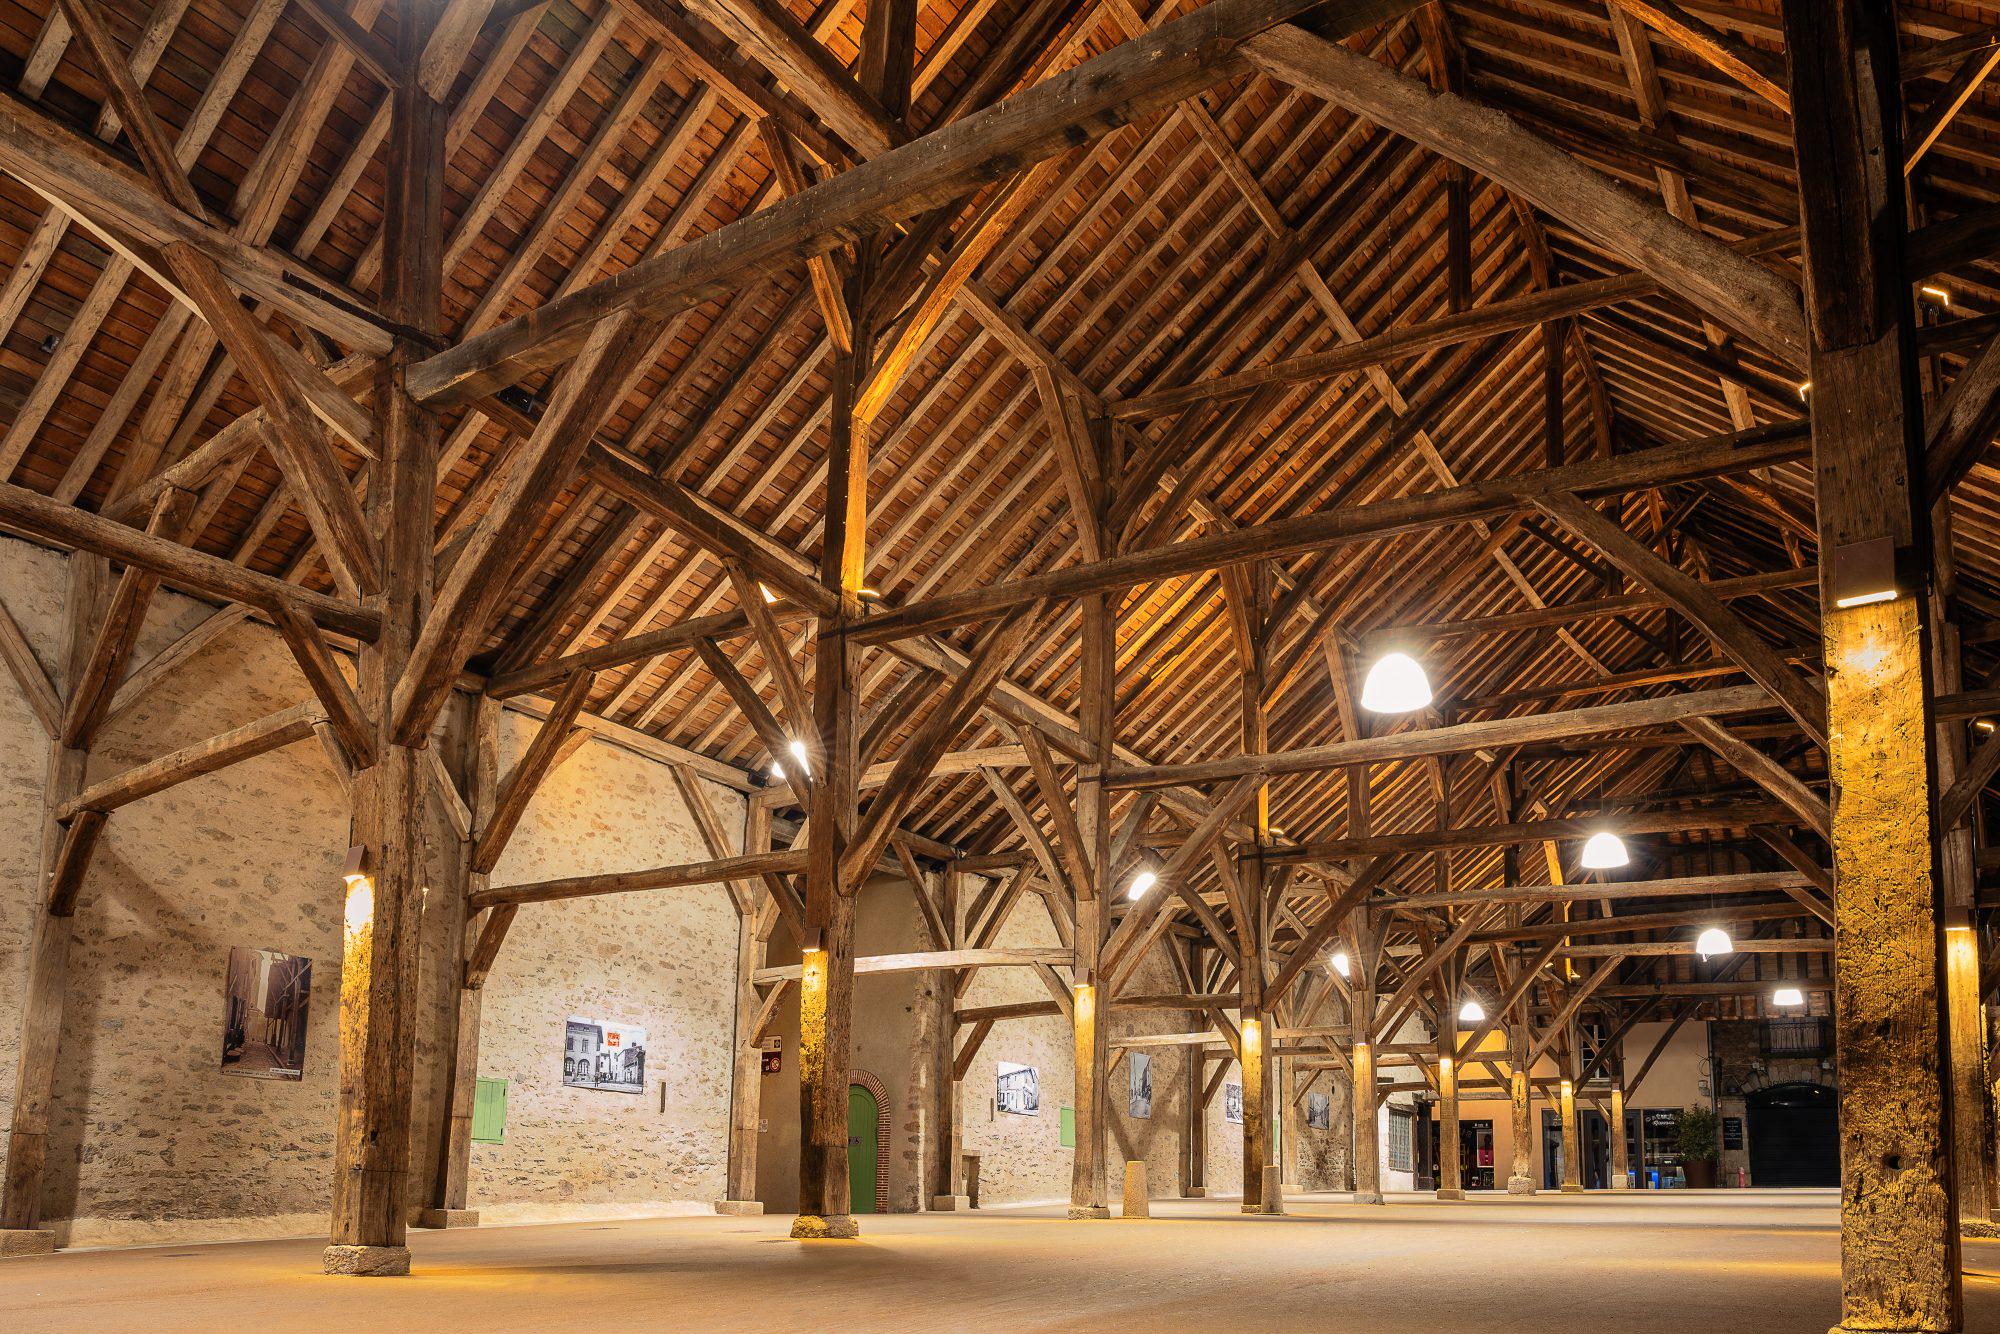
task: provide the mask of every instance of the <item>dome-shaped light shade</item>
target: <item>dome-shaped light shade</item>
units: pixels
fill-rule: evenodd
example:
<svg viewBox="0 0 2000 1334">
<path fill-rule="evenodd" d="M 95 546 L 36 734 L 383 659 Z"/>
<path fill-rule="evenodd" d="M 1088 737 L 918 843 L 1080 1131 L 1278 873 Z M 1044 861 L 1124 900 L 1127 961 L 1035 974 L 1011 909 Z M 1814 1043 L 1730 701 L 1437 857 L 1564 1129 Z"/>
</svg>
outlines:
<svg viewBox="0 0 2000 1334">
<path fill-rule="evenodd" d="M 1349 977 L 1351 973 L 1351 963 L 1347 952 L 1343 949 L 1337 949 L 1332 954 L 1329 960 L 1330 967 L 1343 978 Z"/>
<path fill-rule="evenodd" d="M 1138 900 L 1157 883 L 1158 877 L 1154 871 L 1147 869 L 1137 873 L 1130 883 L 1127 893 L 1128 900 Z"/>
<path fill-rule="evenodd" d="M 1727 932 L 1717 927 L 1711 927 L 1702 932 L 1696 942 L 1696 953 L 1704 959 L 1733 952 L 1733 942 Z"/>
<path fill-rule="evenodd" d="M 1626 848 L 1620 836 L 1608 831 L 1598 831 L 1587 840 L 1581 854 L 1581 863 L 1583 867 L 1596 870 L 1613 869 L 1628 865 L 1629 857 Z"/>
<path fill-rule="evenodd" d="M 1798 1007 L 1804 1005 L 1805 999 L 1801 989 L 1794 987 L 1780 987 L 1773 992 L 1772 999 L 1773 1005 L 1783 1007 Z"/>
<path fill-rule="evenodd" d="M 1484 1009 L 1477 1000 L 1469 998 L 1463 1004 L 1458 1013 L 1458 1020 L 1463 1023 L 1483 1023 L 1486 1017 Z"/>
<path fill-rule="evenodd" d="M 1405 653 L 1393 652 L 1383 656 L 1370 669 L 1364 683 L 1361 700 L 1362 706 L 1372 712 L 1388 714 L 1408 713 L 1423 708 L 1432 702 L 1433 696 L 1426 674 L 1420 664 Z"/>
</svg>

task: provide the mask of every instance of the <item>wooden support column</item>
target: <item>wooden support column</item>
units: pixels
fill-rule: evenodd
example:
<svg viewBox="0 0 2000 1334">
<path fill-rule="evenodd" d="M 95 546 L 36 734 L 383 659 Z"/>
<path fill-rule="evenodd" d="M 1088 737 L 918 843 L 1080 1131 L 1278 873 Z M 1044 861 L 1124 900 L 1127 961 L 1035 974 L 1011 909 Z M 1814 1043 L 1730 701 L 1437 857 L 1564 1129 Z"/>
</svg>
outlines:
<svg viewBox="0 0 2000 1334">
<path fill-rule="evenodd" d="M 970 1208 L 963 1158 L 963 1111 L 962 1082 L 956 1077 L 954 1055 L 957 1049 L 959 1028 L 955 1006 L 959 973 L 954 971 L 939 975 L 935 1002 L 939 1011 L 934 1060 L 933 1096 L 937 1099 L 936 1121 L 939 1133 L 929 1145 L 924 1167 L 929 1208 L 940 1211 L 964 1211 Z M 964 946 L 964 909 L 967 874 L 949 865 L 941 878 L 940 916 L 949 937 L 940 947 L 953 951 Z"/>
<path fill-rule="evenodd" d="M 753 980 L 757 970 L 765 966 L 770 932 L 776 927 L 779 911 L 768 890 L 744 891 L 748 910 L 738 912 L 737 970 L 732 1049 L 728 1150 L 724 1198 L 714 1204 L 718 1214 L 760 1215 L 764 1208 L 758 1197 L 758 1156 L 762 1115 L 762 1052 L 754 1038 L 762 1001 Z M 742 848 L 745 854 L 770 850 L 772 807 L 758 801 L 746 802 Z"/>
<path fill-rule="evenodd" d="M 1622 1050 L 1615 1056 L 1609 1104 L 1611 1159 L 1611 1179 L 1609 1184 L 1612 1189 L 1627 1189 L 1631 1186 L 1629 1150 L 1625 1128 L 1625 1094 Z"/>
<path fill-rule="evenodd" d="M 1375 970 L 1377 955 L 1372 919 L 1369 910 L 1364 906 L 1352 914 L 1353 927 L 1350 944 L 1353 979 L 1350 1012 L 1353 1120 L 1354 1202 L 1381 1205 L 1381 1148 L 1379 1126 L 1379 1095 L 1376 1082 L 1373 1037 L 1376 1020 Z"/>
<path fill-rule="evenodd" d="M 1931 797 L 1935 787 L 1934 727 L 1926 671 L 1930 539 L 1912 295 L 1906 275 L 1897 35 L 1890 7 L 1861 0 L 1785 0 L 1783 14 L 1793 97 L 1815 113 L 1797 118 L 1794 129 L 1804 226 L 1812 415 L 1829 740 L 1836 916 L 1834 1033 L 1841 1078 L 1843 1331 L 1949 1331 L 1962 1325 L 1959 1231 L 1950 1139 L 1949 1051 L 1945 1033 L 1938 846 Z"/>
<path fill-rule="evenodd" d="M 416 1225 L 430 1230 L 478 1226 L 479 1214 L 469 1207 L 469 1175 L 484 981 L 491 957 L 476 970 L 469 967 L 487 923 L 497 910 L 468 911 L 471 895 L 487 888 L 491 876 L 473 866 L 474 850 L 493 817 L 498 784 L 498 726 L 501 703 L 482 696 L 448 705 L 445 716 L 470 720 L 459 723 L 455 763 L 434 766 L 432 782 L 462 782 L 465 819 L 452 865 L 458 872 L 457 904 L 447 904 L 439 893 L 434 909 L 456 913 L 459 947 L 451 961 L 455 966 L 453 1032 L 442 1143 L 426 1203 L 417 1213 Z"/>
<path fill-rule="evenodd" d="M 1102 1025 L 1111 996 L 1100 971 L 1109 924 L 1108 906 L 1117 891 L 1110 881 L 1116 870 L 1111 864 L 1108 795 L 1099 778 L 1115 757 L 1115 616 L 1109 597 L 1098 595 L 1084 599 L 1081 606 L 1081 726 L 1089 755 L 1078 771 L 1077 835 L 1089 873 L 1077 886 L 1073 966 L 1075 993 L 1072 1015 L 1075 1069 L 1075 1134 L 1069 1218 L 1108 1218 L 1106 1076 L 1108 1054 Z M 1084 519 L 1096 525 L 1102 512 Z"/>
<path fill-rule="evenodd" d="M 365 875 L 346 887 L 340 1009 L 340 1086 L 337 1110 L 331 1236 L 322 1264 L 330 1275 L 407 1274 L 408 1172 L 418 930 L 424 875 L 422 848 L 427 777 L 420 752 L 394 736 L 391 704 L 422 626 L 431 595 L 438 423 L 407 391 L 408 368 L 428 350 L 412 336 L 399 336 L 385 361 L 375 399 L 380 418 L 379 458 L 372 464 L 366 514 L 371 540 L 379 544 L 380 590 L 368 600 L 382 617 L 382 634 L 359 652 L 357 698 L 373 732 L 374 764 L 354 775 L 350 843 L 363 850 Z M 418 80 L 393 89 L 386 173 L 383 297 L 387 314 L 404 328 L 429 332 L 439 327 L 442 168 L 445 115 Z M 397 49 L 406 69 L 415 67 L 436 17 L 435 3 L 417 0 L 399 9 Z"/>
<path fill-rule="evenodd" d="M 1531 1032 L 1527 994 L 1525 990 L 1512 1015 L 1508 1017 L 1512 1146 L 1507 1190 L 1510 1195 L 1533 1196 L 1536 1191 L 1533 1163 L 1534 1125 L 1532 1118 L 1532 1086 L 1530 1080 Z M 1521 966 L 1527 965 L 1525 951 Z"/>
<path fill-rule="evenodd" d="M 1270 833 L 1268 785 L 1258 787 L 1252 811 L 1253 840 L 1240 857 L 1236 927 L 1241 955 L 1240 1054 L 1243 1094 L 1243 1213 L 1282 1214 L 1284 1210 L 1274 1169 L 1273 1118 L 1275 1023 L 1267 990 L 1269 928 L 1265 853 Z M 1268 724 L 1265 710 L 1267 637 L 1269 616 L 1268 571 L 1262 564 L 1229 570 L 1225 579 L 1238 644 L 1242 748 L 1247 756 L 1268 751 Z"/>
<path fill-rule="evenodd" d="M 1186 1047 L 1187 1081 L 1185 1144 L 1181 1193 L 1184 1198 L 1202 1198 L 1206 1197 L 1207 1131 L 1206 1060 L 1202 1046 Z M 1191 941 L 1188 946 L 1189 962 L 1188 977 L 1199 980 L 1204 977 L 1200 942 Z M 1189 1013 L 1188 1020 L 1196 1025 L 1208 1022 L 1206 1014 Z"/>
<path fill-rule="evenodd" d="M 60 710 L 53 718 L 47 753 L 39 885 L 22 1005 L 22 1029 L 3 1185 L 0 1189 L 0 1256 L 43 1253 L 54 1250 L 54 1233 L 40 1227 L 48 1142 L 69 975 L 69 955 L 73 937 L 73 894 L 52 905 L 47 889 L 61 856 L 67 832 L 55 813 L 84 787 L 88 749 L 63 744 Z M 70 557 L 63 623 L 63 688 L 73 695 L 94 642 L 108 586 L 108 563 L 99 557 L 80 551 Z"/>
<path fill-rule="evenodd" d="M 812 696 L 814 736 L 805 739 L 814 771 L 805 895 L 806 924 L 800 987 L 800 1207 L 790 1235 L 800 1239 L 856 1237 L 860 1229 L 849 1209 L 847 1146 L 847 1093 L 851 1044 L 855 896 L 866 869 L 850 879 L 841 869 L 857 827 L 857 651 L 845 633 L 847 624 L 860 616 L 865 557 L 869 447 L 865 427 L 854 409 L 870 365 L 873 338 L 865 301 L 865 274 L 857 274 L 848 284 L 847 307 L 856 314 L 851 351 L 835 353 L 831 361 L 832 395 L 820 583 L 835 599 L 832 611 L 816 619 Z M 866 239 L 860 269 L 872 268 L 873 239 Z"/>
<path fill-rule="evenodd" d="M 1563 1193 L 1582 1193 L 1580 1129 L 1577 1117 L 1575 1090 L 1576 1061 L 1574 1044 L 1566 1040 L 1559 1053 L 1563 1074 L 1559 1089 L 1559 1106 L 1561 1123 L 1562 1165 L 1561 1189 Z"/>
<path fill-rule="evenodd" d="M 1442 995 L 1436 1044 L 1438 1065 L 1439 1146 L 1436 1198 L 1449 1201 L 1464 1199 L 1459 1138 L 1459 1070 L 1457 1056 L 1459 1033 L 1453 995 Z"/>
</svg>

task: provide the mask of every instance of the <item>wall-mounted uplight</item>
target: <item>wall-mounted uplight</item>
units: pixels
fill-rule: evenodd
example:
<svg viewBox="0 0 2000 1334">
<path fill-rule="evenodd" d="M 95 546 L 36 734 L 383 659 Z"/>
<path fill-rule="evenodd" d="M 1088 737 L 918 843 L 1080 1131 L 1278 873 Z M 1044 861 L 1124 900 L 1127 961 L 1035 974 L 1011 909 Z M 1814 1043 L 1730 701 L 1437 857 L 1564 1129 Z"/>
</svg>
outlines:
<svg viewBox="0 0 2000 1334">
<path fill-rule="evenodd" d="M 1797 387 L 1797 393 L 1800 400 L 1803 403 L 1807 401 L 1808 395 L 1812 387 L 1812 382 L 1808 380 L 1800 383 Z"/>
<path fill-rule="evenodd" d="M 1695 945 L 1695 952 L 1704 960 L 1733 952 L 1733 941 L 1726 931 L 1718 927 L 1710 927 L 1700 933 Z"/>
<path fill-rule="evenodd" d="M 774 604 L 779 601 L 779 596 L 767 585 L 760 582 L 758 586 L 760 592 L 765 603 Z"/>
<path fill-rule="evenodd" d="M 1426 673 L 1416 660 L 1405 653 L 1391 652 L 1376 661 L 1369 671 L 1363 685 L 1361 705 L 1371 712 L 1389 714 L 1409 713 L 1428 706 L 1432 701 L 1433 695 Z"/>
<path fill-rule="evenodd" d="M 344 906 L 344 925 L 349 936 L 355 936 L 365 931 L 372 921 L 374 906 L 374 888 L 367 862 L 367 850 L 363 845 L 350 846 L 342 872 L 342 878 L 347 888 Z"/>
<path fill-rule="evenodd" d="M 1591 835 L 1582 849 L 1580 861 L 1583 867 L 1598 870 L 1619 868 L 1628 864 L 1629 858 L 1628 852 L 1621 838 L 1613 832 L 1601 830 Z"/>
<path fill-rule="evenodd" d="M 1343 978 L 1351 977 L 1351 962 L 1346 949 L 1336 949 L 1329 958 L 1329 965 L 1333 971 Z"/>
<path fill-rule="evenodd" d="M 1150 869 L 1142 869 L 1134 875 L 1128 886 L 1126 896 L 1128 900 L 1135 901 L 1143 897 L 1158 881 L 1158 875 Z"/>
<path fill-rule="evenodd" d="M 1800 988 L 1789 986 L 1777 988 L 1772 995 L 1772 1004 L 1777 1007 L 1797 1008 L 1805 1005 L 1805 996 Z"/>
<path fill-rule="evenodd" d="M 1900 594 L 1896 573 L 1893 539 L 1883 537 L 1835 547 L 1830 578 L 1831 591 L 1836 607 L 1845 609 L 1895 600 Z"/>
</svg>

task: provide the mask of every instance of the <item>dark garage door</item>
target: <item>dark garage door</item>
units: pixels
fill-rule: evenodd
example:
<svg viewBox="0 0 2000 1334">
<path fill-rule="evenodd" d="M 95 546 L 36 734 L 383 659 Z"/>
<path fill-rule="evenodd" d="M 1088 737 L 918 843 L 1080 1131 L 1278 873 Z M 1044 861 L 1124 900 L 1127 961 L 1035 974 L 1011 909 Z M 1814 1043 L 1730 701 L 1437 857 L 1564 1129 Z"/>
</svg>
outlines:
<svg viewBox="0 0 2000 1334">
<path fill-rule="evenodd" d="M 1821 1086 L 1801 1083 L 1776 1086 L 1750 1094 L 1746 1099 L 1749 1118 L 1750 1184 L 1757 1187 L 1839 1186 L 1840 1174 L 1835 1092 Z"/>
</svg>

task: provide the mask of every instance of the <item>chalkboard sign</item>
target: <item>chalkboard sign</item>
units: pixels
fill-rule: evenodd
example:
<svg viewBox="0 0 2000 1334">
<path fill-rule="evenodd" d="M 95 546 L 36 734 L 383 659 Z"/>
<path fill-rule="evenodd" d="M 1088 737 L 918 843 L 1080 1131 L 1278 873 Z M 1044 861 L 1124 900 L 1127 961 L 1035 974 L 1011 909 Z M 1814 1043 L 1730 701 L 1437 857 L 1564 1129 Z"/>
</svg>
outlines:
<svg viewBox="0 0 2000 1334">
<path fill-rule="evenodd" d="M 1743 1120 L 1739 1117 L 1730 1116 L 1722 1118 L 1722 1127 L 1723 1149 L 1728 1150 L 1740 1150 L 1744 1148 Z"/>
</svg>

